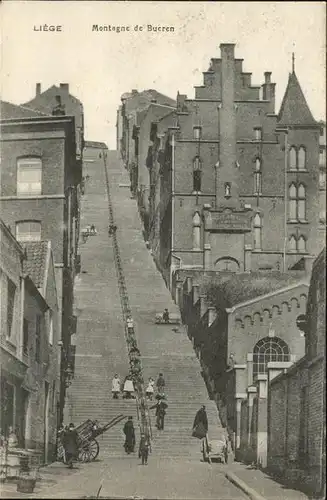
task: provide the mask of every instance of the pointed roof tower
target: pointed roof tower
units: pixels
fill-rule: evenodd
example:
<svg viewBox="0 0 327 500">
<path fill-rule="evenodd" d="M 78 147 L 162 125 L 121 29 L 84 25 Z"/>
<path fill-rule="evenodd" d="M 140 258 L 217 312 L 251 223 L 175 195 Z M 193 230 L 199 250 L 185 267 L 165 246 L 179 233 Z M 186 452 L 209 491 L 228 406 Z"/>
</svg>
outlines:
<svg viewBox="0 0 327 500">
<path fill-rule="evenodd" d="M 278 121 L 279 125 L 317 125 L 317 123 L 313 117 L 305 98 L 295 72 L 295 63 L 294 52 L 292 55 L 292 74 L 290 72 L 287 86 L 278 116 Z"/>
</svg>

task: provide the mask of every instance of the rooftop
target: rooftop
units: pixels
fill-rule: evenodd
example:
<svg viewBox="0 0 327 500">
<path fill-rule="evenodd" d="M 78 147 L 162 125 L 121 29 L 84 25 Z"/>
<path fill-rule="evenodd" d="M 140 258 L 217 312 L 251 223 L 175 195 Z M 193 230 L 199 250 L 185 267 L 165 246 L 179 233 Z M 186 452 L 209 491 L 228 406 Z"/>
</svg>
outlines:
<svg viewBox="0 0 327 500">
<path fill-rule="evenodd" d="M 258 272 L 234 274 L 232 275 L 220 275 L 208 277 L 201 284 L 202 291 L 210 304 L 220 310 L 230 308 L 236 305 L 267 294 L 272 293 L 290 286 L 302 283 L 304 280 L 304 275 L 301 273 L 295 273 L 267 272 Z"/>
<path fill-rule="evenodd" d="M 35 242 L 26 242 L 22 243 L 22 247 L 25 249 L 27 258 L 24 262 L 24 271 L 32 280 L 37 288 L 42 288 L 47 265 L 48 245 L 48 241 L 39 241 Z"/>
<path fill-rule="evenodd" d="M 49 116 L 42 112 L 31 109 L 29 107 L 18 105 L 5 101 L 0 100 L 0 118 L 3 120 L 7 119 L 22 118 L 36 117 L 43 116 Z"/>
</svg>

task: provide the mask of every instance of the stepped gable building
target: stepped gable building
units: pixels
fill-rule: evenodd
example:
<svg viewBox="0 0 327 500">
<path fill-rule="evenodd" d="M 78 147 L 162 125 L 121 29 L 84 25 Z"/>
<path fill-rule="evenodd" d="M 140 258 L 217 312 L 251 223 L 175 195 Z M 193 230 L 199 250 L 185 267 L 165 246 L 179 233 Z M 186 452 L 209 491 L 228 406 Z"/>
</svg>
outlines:
<svg viewBox="0 0 327 500">
<path fill-rule="evenodd" d="M 258 269 L 286 270 L 295 266 L 302 268 L 305 261 L 318 254 L 324 242 L 324 230 L 319 218 L 319 138 L 322 126 L 312 116 L 295 72 L 294 61 L 279 114 L 275 113 L 275 87 L 270 72 L 265 72 L 263 84 L 252 84 L 251 74 L 243 70 L 243 60 L 235 57 L 235 44 L 221 44 L 221 58 L 213 58 L 207 71 L 203 73 L 203 85 L 195 87 L 195 99 L 190 99 L 181 94 L 177 95 L 177 120 L 167 128 L 159 150 L 161 176 L 166 177 L 165 186 L 169 193 L 163 193 L 156 209 L 161 205 L 160 242 L 170 242 L 161 244 L 154 254 L 168 283 L 172 274 L 178 268 L 240 272 Z"/>
<path fill-rule="evenodd" d="M 52 460 L 56 444 L 57 418 L 57 404 L 59 400 L 59 371 L 60 349 L 58 345 L 60 326 L 53 256 L 50 241 L 45 241 L 18 243 L 7 226 L 0 219 L 0 259 L 1 325 L 0 345 L 1 355 L 1 378 L 0 405 L 1 429 L 4 435 L 8 435 L 9 427 L 16 429 L 20 448 L 35 449 L 41 452 L 45 461 Z"/>
<path fill-rule="evenodd" d="M 75 121 L 73 116 L 59 115 L 47 116 L 31 110 L 29 118 L 27 108 L 1 102 L 2 118 L 0 122 L 1 142 L 1 159 L 0 206 L 2 217 L 19 242 L 34 242 L 48 240 L 52 241 L 61 326 L 60 331 L 64 345 L 63 352 L 68 355 L 71 334 L 75 333 L 76 325 L 73 314 L 73 282 L 78 259 L 78 246 L 80 211 L 80 185 L 82 178 L 82 162 L 76 158 Z M 69 366 L 64 366 L 62 372 L 69 372 Z"/>
<path fill-rule="evenodd" d="M 69 83 L 61 83 L 59 87 L 55 85 L 52 86 L 43 92 L 41 90 L 41 83 L 36 83 L 36 94 L 33 99 L 22 105 L 34 110 L 41 112 L 48 115 L 64 115 L 73 116 L 75 121 L 76 160 L 82 162 L 84 143 L 84 114 L 83 105 L 81 101 L 71 94 L 69 92 Z"/>
</svg>

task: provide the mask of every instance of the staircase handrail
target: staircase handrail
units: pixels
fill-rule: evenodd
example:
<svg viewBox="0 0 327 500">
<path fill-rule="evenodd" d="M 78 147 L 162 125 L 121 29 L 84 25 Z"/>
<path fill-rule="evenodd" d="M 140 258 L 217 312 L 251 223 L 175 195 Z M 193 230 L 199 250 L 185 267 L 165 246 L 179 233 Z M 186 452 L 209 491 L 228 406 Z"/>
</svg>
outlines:
<svg viewBox="0 0 327 500">
<path fill-rule="evenodd" d="M 143 379 L 142 375 L 143 371 L 140 357 L 136 358 L 132 357 L 131 353 L 130 338 L 133 338 L 133 346 L 137 348 L 137 342 L 134 328 L 132 328 L 132 332 L 129 332 L 127 326 L 125 326 L 125 339 L 127 344 L 129 360 L 131 365 L 138 359 L 139 363 L 139 374 L 135 375 L 136 381 L 135 381 L 137 397 L 136 398 L 137 413 L 141 428 L 151 440 L 152 436 L 152 431 L 149 412 L 146 403 Z M 131 309 L 129 303 L 128 294 L 123 269 L 121 261 L 117 235 L 114 231 L 112 235 L 113 241 L 113 251 L 118 281 L 118 285 L 121 301 L 122 314 L 125 325 L 127 319 L 131 314 Z M 109 214 L 109 224 L 114 226 L 114 219 L 113 208 L 110 193 L 109 182 L 106 161 L 106 153 L 104 149 L 102 156 L 103 156 L 107 190 Z"/>
</svg>

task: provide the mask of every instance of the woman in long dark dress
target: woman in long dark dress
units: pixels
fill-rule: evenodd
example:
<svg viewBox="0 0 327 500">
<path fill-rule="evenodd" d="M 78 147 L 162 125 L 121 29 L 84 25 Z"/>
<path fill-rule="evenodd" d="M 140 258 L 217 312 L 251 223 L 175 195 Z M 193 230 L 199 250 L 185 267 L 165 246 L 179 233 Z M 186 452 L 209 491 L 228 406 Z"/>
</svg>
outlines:
<svg viewBox="0 0 327 500">
<path fill-rule="evenodd" d="M 133 423 L 133 417 L 130 416 L 124 426 L 123 431 L 125 435 L 125 440 L 124 447 L 127 454 L 129 454 L 134 451 L 135 447 L 135 431 Z"/>
</svg>

